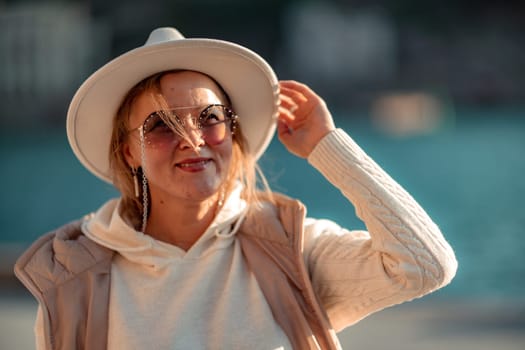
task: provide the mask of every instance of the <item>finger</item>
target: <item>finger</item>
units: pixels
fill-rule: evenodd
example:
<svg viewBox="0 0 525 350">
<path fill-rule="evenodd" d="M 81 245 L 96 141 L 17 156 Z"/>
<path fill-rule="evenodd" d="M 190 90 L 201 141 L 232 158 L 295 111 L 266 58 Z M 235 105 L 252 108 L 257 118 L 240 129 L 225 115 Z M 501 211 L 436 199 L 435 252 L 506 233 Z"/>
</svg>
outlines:
<svg viewBox="0 0 525 350">
<path fill-rule="evenodd" d="M 281 96 L 285 96 L 294 101 L 297 103 L 303 103 L 308 101 L 307 97 L 302 93 L 290 87 L 281 87 L 280 90 Z"/>
<path fill-rule="evenodd" d="M 293 129 L 288 126 L 287 124 L 280 120 L 279 120 L 277 124 L 277 132 L 280 138 L 284 136 L 292 135 Z"/>
<path fill-rule="evenodd" d="M 305 121 L 304 117 L 299 116 L 282 107 L 279 107 L 278 122 L 281 122 L 287 125 L 288 128 L 292 130 L 297 130 L 301 128 L 305 125 Z"/>
<path fill-rule="evenodd" d="M 293 99 L 288 96 L 282 95 L 279 96 L 280 106 L 281 106 L 289 110 L 293 113 L 298 107 L 297 103 L 293 101 Z"/>
<path fill-rule="evenodd" d="M 308 85 L 302 83 L 294 80 L 280 80 L 279 83 L 280 87 L 290 88 L 291 89 L 298 90 L 298 91 L 311 93 L 312 91 L 308 86 Z"/>
<path fill-rule="evenodd" d="M 288 109 L 281 106 L 279 106 L 278 111 L 279 112 L 278 116 L 278 120 L 283 122 L 288 125 L 292 123 L 293 123 L 296 118 L 294 114 Z"/>
<path fill-rule="evenodd" d="M 294 90 L 296 94 L 297 93 L 303 94 L 302 95 L 306 98 L 304 99 L 315 98 L 319 98 L 319 96 L 311 89 L 305 84 L 297 82 L 297 81 L 290 80 L 286 80 L 284 81 L 280 81 L 280 86 L 281 90 Z"/>
</svg>

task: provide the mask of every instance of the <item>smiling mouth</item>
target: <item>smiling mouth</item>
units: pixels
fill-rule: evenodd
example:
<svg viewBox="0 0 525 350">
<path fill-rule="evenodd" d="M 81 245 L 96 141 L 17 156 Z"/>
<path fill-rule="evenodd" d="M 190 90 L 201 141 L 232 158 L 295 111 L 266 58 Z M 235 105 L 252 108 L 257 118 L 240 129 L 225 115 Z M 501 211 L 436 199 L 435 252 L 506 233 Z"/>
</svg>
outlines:
<svg viewBox="0 0 525 350">
<path fill-rule="evenodd" d="M 209 159 L 201 159 L 197 160 L 190 160 L 181 162 L 176 164 L 176 168 L 177 167 L 184 170 L 196 171 L 203 170 L 206 166 L 207 164 L 211 162 L 211 160 Z"/>
</svg>

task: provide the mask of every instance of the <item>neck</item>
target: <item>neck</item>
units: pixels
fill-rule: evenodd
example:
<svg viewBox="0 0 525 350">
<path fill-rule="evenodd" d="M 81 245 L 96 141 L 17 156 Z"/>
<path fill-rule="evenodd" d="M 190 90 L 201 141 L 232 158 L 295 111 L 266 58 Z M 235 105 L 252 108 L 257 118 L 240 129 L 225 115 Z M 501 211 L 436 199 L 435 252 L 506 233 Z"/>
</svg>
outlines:
<svg viewBox="0 0 525 350">
<path fill-rule="evenodd" d="M 151 212 L 149 216 L 146 230 L 147 234 L 159 240 L 179 247 L 182 249 L 187 250 L 201 237 L 212 222 L 219 208 L 219 203 L 218 196 L 214 196 L 203 201 L 196 201 L 196 202 L 176 200 L 169 201 L 161 199 L 159 200 L 152 200 L 151 207 Z"/>
</svg>

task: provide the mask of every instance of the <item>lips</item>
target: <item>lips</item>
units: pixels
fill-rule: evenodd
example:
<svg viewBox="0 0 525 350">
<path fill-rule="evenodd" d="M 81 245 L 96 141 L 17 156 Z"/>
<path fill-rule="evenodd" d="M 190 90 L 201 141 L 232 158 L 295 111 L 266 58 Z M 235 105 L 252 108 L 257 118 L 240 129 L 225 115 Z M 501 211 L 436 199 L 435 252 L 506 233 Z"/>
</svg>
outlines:
<svg viewBox="0 0 525 350">
<path fill-rule="evenodd" d="M 193 158 L 191 159 L 186 159 L 182 161 L 175 164 L 176 167 L 182 170 L 193 172 L 204 170 L 207 166 L 212 160 L 209 158 Z"/>
</svg>

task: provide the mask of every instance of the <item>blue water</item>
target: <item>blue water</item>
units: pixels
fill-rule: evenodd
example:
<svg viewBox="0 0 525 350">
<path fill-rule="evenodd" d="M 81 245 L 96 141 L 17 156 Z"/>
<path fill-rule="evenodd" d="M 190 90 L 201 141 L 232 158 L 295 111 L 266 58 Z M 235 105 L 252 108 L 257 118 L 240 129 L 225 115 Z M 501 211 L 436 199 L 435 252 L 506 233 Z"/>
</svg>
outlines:
<svg viewBox="0 0 525 350">
<path fill-rule="evenodd" d="M 388 172 L 416 198 L 438 224 L 456 251 L 460 265 L 457 277 L 451 285 L 439 292 L 438 296 L 498 297 L 496 298 L 525 297 L 525 211 L 522 202 L 525 195 L 525 117 L 523 110 L 496 110 L 480 112 L 465 110 L 458 112 L 459 117 L 449 120 L 432 133 L 402 138 L 391 137 L 379 131 L 365 118 L 350 116 L 338 118 L 338 126 L 342 127 Z M 26 245 L 43 233 L 96 209 L 109 198 L 118 195 L 111 186 L 98 180 L 80 165 L 70 150 L 63 130 L 53 130 L 2 132 L 0 141 L 1 171 L 4 180 L 0 200 L 1 243 L 18 243 Z M 273 189 L 301 199 L 307 204 L 309 216 L 329 218 L 349 228 L 365 228 L 355 216 L 353 207 L 320 175 L 304 161 L 287 154 L 283 147 L 275 139 L 261 163 Z"/>
</svg>

